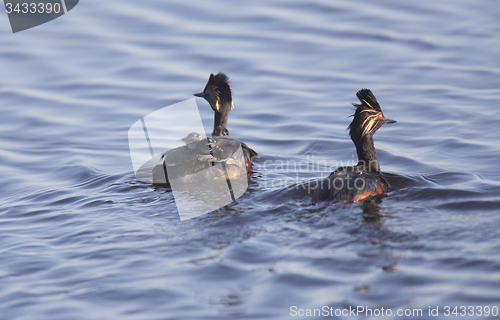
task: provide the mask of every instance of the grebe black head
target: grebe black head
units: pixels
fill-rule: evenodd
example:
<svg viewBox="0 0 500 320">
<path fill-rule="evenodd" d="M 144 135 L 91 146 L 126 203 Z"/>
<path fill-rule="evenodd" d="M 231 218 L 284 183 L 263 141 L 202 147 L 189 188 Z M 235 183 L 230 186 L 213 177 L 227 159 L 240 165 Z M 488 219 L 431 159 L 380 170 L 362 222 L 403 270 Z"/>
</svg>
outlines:
<svg viewBox="0 0 500 320">
<path fill-rule="evenodd" d="M 225 73 L 219 72 L 217 75 L 211 74 L 203 92 L 195 94 L 195 96 L 204 98 L 208 102 L 215 113 L 214 124 L 214 130 L 212 134 L 214 136 L 228 136 L 227 123 L 230 111 L 234 108 L 232 100 L 232 94 L 229 83 L 229 80 Z"/>
<path fill-rule="evenodd" d="M 356 108 L 355 112 L 352 116 L 354 117 L 348 128 L 350 136 L 356 147 L 359 162 L 358 165 L 364 164 L 370 167 L 368 169 L 380 172 L 380 168 L 378 162 L 373 140 L 373 135 L 383 124 L 390 123 L 394 123 L 397 121 L 386 118 L 383 114 L 380 105 L 370 89 L 362 89 L 356 94 L 361 103 L 362 104 L 353 104 Z"/>
<path fill-rule="evenodd" d="M 257 153 L 252 149 L 248 147 L 245 143 L 230 138 L 227 128 L 227 124 L 230 111 L 234 108 L 232 98 L 232 94 L 229 83 L 229 79 L 225 73 L 219 72 L 217 75 L 210 74 L 208 81 L 202 93 L 193 94 L 198 97 L 201 97 L 208 101 L 215 114 L 214 117 L 214 128 L 212 134 L 215 143 L 223 150 L 228 146 L 232 146 L 236 142 L 241 145 L 244 154 L 247 173 L 251 175 L 252 161 L 258 159 Z"/>
<path fill-rule="evenodd" d="M 382 177 L 373 139 L 373 135 L 383 124 L 396 122 L 385 117 L 376 98 L 369 89 L 363 89 L 357 92 L 357 96 L 362 104 L 353 104 L 356 108 L 353 120 L 348 127 L 350 136 L 356 147 L 358 158 L 358 165 L 349 167 L 341 167 L 334 171 L 325 179 L 321 181 L 314 194 L 315 200 L 332 200 L 348 202 L 357 202 L 374 195 L 388 192 L 388 186 L 386 181 Z"/>
</svg>

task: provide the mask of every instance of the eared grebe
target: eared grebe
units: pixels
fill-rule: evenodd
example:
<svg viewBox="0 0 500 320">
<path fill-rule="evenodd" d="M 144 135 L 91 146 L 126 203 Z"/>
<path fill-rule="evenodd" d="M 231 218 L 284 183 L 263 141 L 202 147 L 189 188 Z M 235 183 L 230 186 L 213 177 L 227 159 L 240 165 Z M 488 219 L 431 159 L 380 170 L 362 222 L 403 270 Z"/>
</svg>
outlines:
<svg viewBox="0 0 500 320">
<path fill-rule="evenodd" d="M 355 166 L 341 167 L 334 171 L 325 179 L 319 182 L 318 188 L 315 190 L 314 197 L 317 201 L 330 200 L 334 200 L 340 202 L 358 202 L 371 196 L 388 192 L 388 185 L 382 176 L 374 144 L 373 135 L 383 124 L 397 122 L 394 120 L 387 119 L 383 114 L 379 104 L 372 92 L 368 89 L 363 89 L 357 92 L 357 96 L 362 104 L 353 104 L 356 108 L 353 120 L 348 127 L 350 136 L 356 147 L 358 158 L 358 164 Z"/>
<path fill-rule="evenodd" d="M 210 74 L 208 81 L 202 93 L 193 94 L 196 96 L 204 98 L 208 102 L 215 113 L 214 118 L 214 128 L 212 134 L 213 143 L 222 150 L 227 149 L 227 146 L 234 150 L 234 146 L 241 144 L 246 166 L 247 174 L 251 175 L 252 161 L 259 158 L 256 152 L 245 144 L 229 137 L 229 133 L 227 129 L 227 124 L 230 111 L 234 108 L 231 89 L 230 90 L 229 80 L 225 73 L 219 72 L 217 75 Z"/>
</svg>

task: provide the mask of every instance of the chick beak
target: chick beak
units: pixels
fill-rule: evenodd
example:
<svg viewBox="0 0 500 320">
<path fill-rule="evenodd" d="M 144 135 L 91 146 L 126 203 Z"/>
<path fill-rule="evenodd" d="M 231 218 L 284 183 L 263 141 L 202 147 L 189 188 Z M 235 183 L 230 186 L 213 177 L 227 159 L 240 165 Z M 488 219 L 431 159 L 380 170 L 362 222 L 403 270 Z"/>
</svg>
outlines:
<svg viewBox="0 0 500 320">
<path fill-rule="evenodd" d="M 202 93 L 195 93 L 194 96 L 204 98 L 205 96 L 204 92 L 200 92 Z"/>
</svg>

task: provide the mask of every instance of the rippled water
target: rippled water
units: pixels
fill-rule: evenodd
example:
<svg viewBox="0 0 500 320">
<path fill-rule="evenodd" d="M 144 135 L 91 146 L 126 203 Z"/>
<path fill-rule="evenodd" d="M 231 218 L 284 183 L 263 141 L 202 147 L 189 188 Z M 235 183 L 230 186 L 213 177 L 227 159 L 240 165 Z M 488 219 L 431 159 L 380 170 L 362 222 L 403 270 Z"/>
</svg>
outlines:
<svg viewBox="0 0 500 320">
<path fill-rule="evenodd" d="M 319 1 L 191 1 L 106 1 L 82 1 L 69 14 L 36 28 L 12 35 L 6 14 L 0 14 L 0 175 L 0 319 L 139 319 L 292 318 L 290 307 L 310 309 L 326 306 L 338 309 L 360 306 L 371 308 L 423 309 L 425 319 L 429 308 L 438 308 L 441 319 L 447 306 L 500 307 L 500 174 L 497 169 L 500 153 L 498 122 L 500 118 L 500 7 L 496 1 Z M 229 132 L 259 152 L 261 159 L 247 192 L 234 203 L 212 213 L 180 222 L 171 191 L 136 182 L 128 150 L 127 129 L 143 116 L 201 92 L 210 72 L 225 71 L 231 77 L 235 107 L 229 120 Z M 374 137 L 381 166 L 390 184 L 390 193 L 369 203 L 332 207 L 327 204 L 312 204 L 305 182 L 327 175 L 333 162 L 353 163 L 357 154 L 345 130 L 357 89 L 372 88 L 386 115 L 399 123 L 382 127 Z M 213 113 L 206 101 L 197 101 L 207 133 L 211 131 Z"/>
</svg>

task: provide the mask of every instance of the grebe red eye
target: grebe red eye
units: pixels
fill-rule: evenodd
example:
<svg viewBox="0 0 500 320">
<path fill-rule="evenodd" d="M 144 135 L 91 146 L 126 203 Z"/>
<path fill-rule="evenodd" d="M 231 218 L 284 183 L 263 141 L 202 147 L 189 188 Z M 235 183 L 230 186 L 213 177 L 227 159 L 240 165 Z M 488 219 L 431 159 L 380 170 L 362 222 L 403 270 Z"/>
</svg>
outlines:
<svg viewBox="0 0 500 320">
<path fill-rule="evenodd" d="M 379 115 L 379 119 L 383 119 L 383 115 L 381 112 Z"/>
<path fill-rule="evenodd" d="M 205 94 L 208 94 L 208 90 L 205 90 Z"/>
</svg>

